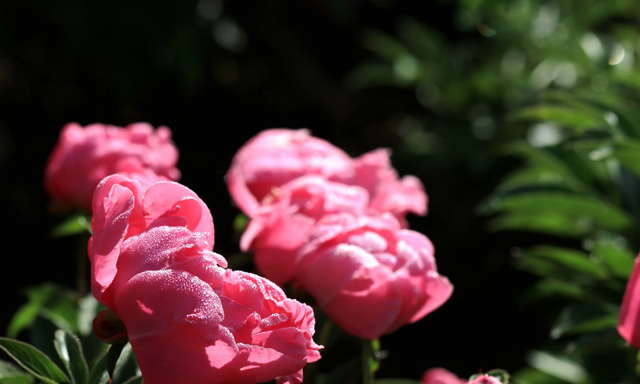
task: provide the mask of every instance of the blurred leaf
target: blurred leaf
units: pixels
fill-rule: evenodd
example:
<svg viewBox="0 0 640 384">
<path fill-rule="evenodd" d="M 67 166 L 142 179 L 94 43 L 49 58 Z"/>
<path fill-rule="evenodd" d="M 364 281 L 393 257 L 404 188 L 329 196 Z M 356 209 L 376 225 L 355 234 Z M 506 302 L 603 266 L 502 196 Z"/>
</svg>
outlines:
<svg viewBox="0 0 640 384">
<path fill-rule="evenodd" d="M 7 384 L 33 384 L 35 378 L 30 374 L 20 369 L 14 365 L 8 362 L 0 361 L 0 383 Z"/>
<path fill-rule="evenodd" d="M 544 192 L 539 193 L 535 193 L 504 197 L 493 203 L 492 208 L 496 211 L 503 211 L 528 214 L 543 213 L 562 214 L 572 218 L 586 220 L 588 221 L 593 220 L 595 224 L 603 228 L 617 230 L 623 229 L 629 226 L 633 222 L 628 214 L 616 206 L 593 197 L 581 195 L 564 193 Z"/>
<path fill-rule="evenodd" d="M 23 330 L 31 326 L 39 314 L 44 313 L 55 323 L 61 328 L 77 331 L 77 305 L 75 292 L 49 283 L 27 289 L 27 295 L 28 299 L 27 303 L 20 307 L 11 320 L 7 330 L 7 336 L 14 339 Z"/>
<path fill-rule="evenodd" d="M 604 269 L 597 265 L 597 261 L 591 260 L 586 253 L 572 249 L 549 246 L 539 246 L 526 251 L 522 257 L 545 257 L 578 272 L 599 277 L 605 277 Z"/>
<path fill-rule="evenodd" d="M 392 62 L 400 57 L 410 55 L 410 54 L 404 45 L 398 40 L 392 36 L 376 30 L 369 30 L 364 34 L 363 41 L 363 45 L 368 49 L 387 61 Z"/>
<path fill-rule="evenodd" d="M 570 383 L 581 384 L 587 382 L 588 378 L 588 374 L 582 366 L 574 361 L 562 356 L 555 355 L 551 353 L 542 351 L 531 351 L 526 357 L 527 362 L 533 367 L 541 371 L 569 382 Z"/>
<path fill-rule="evenodd" d="M 51 233 L 52 237 L 58 237 L 74 235 L 79 234 L 85 232 L 92 233 L 91 226 L 91 217 L 83 213 L 80 212 L 75 214 L 54 228 Z"/>
<path fill-rule="evenodd" d="M 590 109 L 581 109 L 555 105 L 538 105 L 531 107 L 521 109 L 512 114 L 511 118 L 516 120 L 521 119 L 530 119 L 556 122 L 566 128 L 574 129 L 579 132 L 583 132 L 589 129 L 604 128 L 610 128 L 603 115 Z"/>
<path fill-rule="evenodd" d="M 587 304 L 576 304 L 565 308 L 551 330 L 551 338 L 558 338 L 568 334 L 572 334 L 588 332 L 596 332 L 607 329 L 616 328 L 618 321 L 618 313 L 613 313 L 606 311 L 599 307 Z"/>
<path fill-rule="evenodd" d="M 603 263 L 607 265 L 613 275 L 624 279 L 628 279 L 632 271 L 634 264 L 635 256 L 627 250 L 619 248 L 613 245 L 605 243 L 598 243 L 593 250 L 593 253 L 603 261 Z"/>
<path fill-rule="evenodd" d="M 635 173 L 636 176 L 640 177 L 640 141 L 628 139 L 617 143 L 613 146 L 611 156 L 618 160 L 619 162 L 630 170 Z"/>
<path fill-rule="evenodd" d="M 70 383 L 69 378 L 42 352 L 30 345 L 19 341 L 7 338 L 0 338 L 0 349 L 2 349 L 22 367 L 35 376 L 46 383 Z"/>
<path fill-rule="evenodd" d="M 489 230 L 493 231 L 516 230 L 520 230 L 544 233 L 558 236 L 573 237 L 580 237 L 585 235 L 592 230 L 592 223 L 587 220 L 569 217 L 561 213 L 545 211 L 539 212 L 525 212 L 509 213 L 503 214 L 493 219 L 489 220 L 488 225 Z"/>
<path fill-rule="evenodd" d="M 385 378 L 387 379 L 380 379 L 375 381 L 375 384 L 420 384 L 420 382 L 406 379 L 405 379 Z"/>
<path fill-rule="evenodd" d="M 93 331 L 93 320 L 101 309 L 102 304 L 97 301 L 93 295 L 94 294 L 89 293 L 83 298 L 79 300 L 78 307 L 77 316 L 78 330 L 81 335 L 90 335 Z"/>
<path fill-rule="evenodd" d="M 349 379 L 356 377 L 359 368 L 361 364 L 361 357 L 356 357 L 345 362 L 344 364 L 340 365 L 328 374 L 323 376 L 319 375 L 318 383 L 323 384 L 344 383 L 349 382 Z"/>
<path fill-rule="evenodd" d="M 85 360 L 81 344 L 77 336 L 68 331 L 60 330 L 55 332 L 55 339 L 54 343 L 57 351 L 69 375 L 73 384 L 82 384 L 86 383 L 89 373 L 88 366 Z"/>
<path fill-rule="evenodd" d="M 577 284 L 555 279 L 545 279 L 534 284 L 527 293 L 525 297 L 528 300 L 539 300 L 543 298 L 558 296 L 580 301 L 586 301 L 589 297 L 585 291 Z"/>
<path fill-rule="evenodd" d="M 555 376 L 550 375 L 544 372 L 537 369 L 528 367 L 523 369 L 519 371 L 514 374 L 513 379 L 514 384 L 565 384 L 569 383 L 569 382 Z"/>
</svg>

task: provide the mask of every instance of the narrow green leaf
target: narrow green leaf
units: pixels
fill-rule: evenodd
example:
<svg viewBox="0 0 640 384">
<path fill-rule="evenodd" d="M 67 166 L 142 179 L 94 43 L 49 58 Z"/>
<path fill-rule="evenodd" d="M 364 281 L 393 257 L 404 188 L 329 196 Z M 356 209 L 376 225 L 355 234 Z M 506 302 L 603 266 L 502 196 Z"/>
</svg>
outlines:
<svg viewBox="0 0 640 384">
<path fill-rule="evenodd" d="M 538 246 L 525 252 L 523 257 L 543 257 L 554 261 L 577 272 L 600 277 L 605 277 L 604 269 L 597 265 L 597 260 L 591 260 L 589 256 L 585 253 L 577 250 L 550 246 Z"/>
<path fill-rule="evenodd" d="M 564 237 L 581 237 L 587 234 L 592 230 L 593 226 L 592 221 L 583 219 L 570 217 L 561 213 L 546 211 L 528 212 L 506 213 L 499 216 L 488 221 L 487 226 L 490 231 L 518 230 L 543 233 Z"/>
<path fill-rule="evenodd" d="M 32 375 L 20 369 L 16 366 L 8 362 L 0 361 L 0 383 L 7 384 L 34 384 L 35 379 Z"/>
<path fill-rule="evenodd" d="M 109 375 L 110 379 L 113 379 L 116 366 L 122 352 L 127 343 L 121 344 L 114 344 L 110 346 L 107 354 L 106 361 L 106 368 Z"/>
<path fill-rule="evenodd" d="M 109 381 L 109 376 L 106 370 L 106 361 L 108 350 L 106 350 L 101 354 L 100 354 L 90 367 L 89 377 L 87 383 L 88 384 L 101 384 L 105 383 Z"/>
<path fill-rule="evenodd" d="M 143 380 L 142 376 L 136 376 L 134 377 L 133 377 L 124 382 L 123 384 L 143 384 Z"/>
<path fill-rule="evenodd" d="M 596 332 L 608 329 L 615 329 L 618 321 L 618 314 L 604 310 L 600 307 L 588 304 L 576 304 L 565 308 L 551 330 L 551 337 L 555 339 L 568 334 L 574 334 L 588 332 Z"/>
<path fill-rule="evenodd" d="M 605 129 L 610 127 L 602 114 L 590 109 L 576 108 L 554 105 L 538 105 L 531 107 L 522 109 L 517 111 L 509 117 L 516 120 L 528 119 L 526 120 L 540 120 L 556 122 L 566 128 L 572 129 L 578 132 L 583 132 L 589 129 Z"/>
<path fill-rule="evenodd" d="M 51 233 L 52 237 L 58 237 L 74 235 L 79 234 L 85 232 L 92 233 L 91 228 L 91 217 L 83 213 L 77 213 L 72 216 L 54 228 Z"/>
<path fill-rule="evenodd" d="M 81 344 L 77 336 L 68 331 L 58 330 L 55 334 L 55 338 L 54 343 L 57 351 L 71 379 L 73 384 L 83 384 L 87 381 L 89 374 L 88 366 L 85 360 Z"/>
<path fill-rule="evenodd" d="M 530 301 L 538 300 L 549 297 L 560 296 L 579 301 L 585 301 L 589 298 L 584 290 L 577 284 L 555 279 L 546 279 L 536 283 L 527 293 L 524 298 Z"/>
<path fill-rule="evenodd" d="M 548 352 L 538 351 L 531 351 L 526 357 L 527 362 L 533 367 L 548 374 L 562 379 L 570 383 L 580 384 L 585 382 L 588 377 L 586 370 L 579 364 L 565 357 L 552 354 Z"/>
<path fill-rule="evenodd" d="M 528 367 L 514 374 L 513 379 L 514 384 L 568 384 L 569 382 L 534 368 Z"/>
<path fill-rule="evenodd" d="M 640 177 L 640 141 L 636 140 L 628 139 L 627 140 L 621 141 L 612 146 L 611 156 L 619 161 L 622 165 L 626 167 L 637 176 Z"/>
<path fill-rule="evenodd" d="M 604 264 L 608 267 L 613 275 L 624 279 L 628 279 L 630 275 L 634 265 L 635 256 L 630 252 L 625 249 L 619 248 L 611 244 L 603 243 L 599 243 L 592 251 L 594 255 L 602 260 Z"/>
<path fill-rule="evenodd" d="M 61 383 L 70 383 L 69 379 L 58 366 L 57 366 L 42 352 L 30 345 L 16 340 L 0 337 L 0 349 L 2 349 L 22 367 L 40 380 L 50 384 Z"/>
<path fill-rule="evenodd" d="M 606 229 L 619 230 L 628 227 L 632 221 L 628 214 L 616 206 L 593 197 L 582 195 L 565 193 L 541 192 L 504 197 L 495 203 L 496 211 L 502 211 L 531 214 L 545 212 L 558 214 L 562 214 L 574 219 L 591 220 L 597 225 Z"/>
</svg>

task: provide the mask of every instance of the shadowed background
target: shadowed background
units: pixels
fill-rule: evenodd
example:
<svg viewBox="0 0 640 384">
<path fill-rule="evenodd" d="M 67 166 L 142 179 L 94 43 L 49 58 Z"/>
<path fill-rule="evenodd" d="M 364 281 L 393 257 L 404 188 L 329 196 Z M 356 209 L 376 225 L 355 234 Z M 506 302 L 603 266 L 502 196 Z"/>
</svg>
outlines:
<svg viewBox="0 0 640 384">
<path fill-rule="evenodd" d="M 423 89 L 416 95 L 415 87 L 365 81 L 371 70 L 361 66 L 372 58 L 371 44 L 377 44 L 376 31 L 393 34 L 419 24 L 433 30 L 453 48 L 427 56 L 459 63 L 458 67 L 441 62 L 442 76 L 453 76 L 484 61 L 476 56 L 481 39 L 489 38 L 483 29 L 460 27 L 464 20 L 453 2 L 377 1 L 356 0 L 256 1 L 206 0 L 163 3 L 142 0 L 135 3 L 68 0 L 0 2 L 0 200 L 4 205 L 2 286 L 3 296 L 0 329 L 4 330 L 16 309 L 25 301 L 21 289 L 47 280 L 73 289 L 79 237 L 52 238 L 49 231 L 63 219 L 49 214 L 42 179 L 47 158 L 64 123 L 74 121 L 84 125 L 97 122 L 123 126 L 138 120 L 170 127 L 180 155 L 181 182 L 193 190 L 209 205 L 216 227 L 215 251 L 230 258 L 239 251 L 231 225 L 238 212 L 227 193 L 223 177 L 236 150 L 260 130 L 273 127 L 306 128 L 355 156 L 382 146 L 393 149 L 392 163 L 401 175 L 412 174 L 421 179 L 429 196 L 429 214 L 425 217 L 409 216 L 411 228 L 427 235 L 434 243 L 439 271 L 450 279 L 456 288 L 450 301 L 423 320 L 382 338 L 382 349 L 389 351 L 378 376 L 416 379 L 429 367 L 442 366 L 462 376 L 497 367 L 514 371 L 524 365 L 523 354 L 547 338 L 550 319 L 536 307 L 520 305 L 519 297 L 535 278 L 510 266 L 510 248 L 539 239 L 529 234 L 488 234 L 474 208 L 514 164 L 498 155 L 499 145 L 524 133 L 515 128 L 510 130 L 485 119 L 504 108 L 500 101 L 463 88 L 475 79 L 459 76 L 450 82 L 463 90 L 456 93 L 443 88 Z M 439 95 L 456 101 L 431 108 L 424 107 Z M 411 74 L 411 61 L 396 65 L 400 77 Z"/>
</svg>

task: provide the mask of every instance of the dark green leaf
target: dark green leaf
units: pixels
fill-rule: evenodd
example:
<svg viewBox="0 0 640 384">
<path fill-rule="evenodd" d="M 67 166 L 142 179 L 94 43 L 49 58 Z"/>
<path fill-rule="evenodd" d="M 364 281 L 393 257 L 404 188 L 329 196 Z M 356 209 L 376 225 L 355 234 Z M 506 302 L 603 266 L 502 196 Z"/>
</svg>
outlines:
<svg viewBox="0 0 640 384">
<path fill-rule="evenodd" d="M 420 382 L 406 379 L 387 378 L 385 379 L 380 379 L 375 381 L 375 384 L 420 384 Z"/>
<path fill-rule="evenodd" d="M 558 338 L 564 335 L 588 332 L 596 332 L 608 329 L 614 329 L 618 321 L 618 313 L 614 313 L 604 310 L 600 307 L 588 304 L 575 304 L 564 309 L 551 331 L 551 338 Z"/>
<path fill-rule="evenodd" d="M 123 384 L 143 384 L 143 380 L 142 376 L 136 376 L 134 377 L 133 377 L 124 382 Z"/>
<path fill-rule="evenodd" d="M 91 226 L 91 217 L 83 213 L 77 213 L 54 228 L 50 234 L 54 237 L 59 237 L 79 234 L 85 232 L 92 233 Z"/>
<path fill-rule="evenodd" d="M 619 161 L 623 165 L 633 172 L 636 176 L 640 177 L 640 141 L 636 140 L 629 139 L 619 142 L 612 146 L 611 151 L 611 156 Z"/>
<path fill-rule="evenodd" d="M 589 233 L 592 229 L 592 221 L 570 217 L 561 213 L 547 211 L 539 212 L 527 212 L 507 213 L 490 220 L 487 224 L 490 231 L 519 230 L 544 233 L 564 237 L 581 237 Z"/>
<path fill-rule="evenodd" d="M 68 331 L 58 330 L 55 334 L 55 339 L 54 343 L 59 356 L 65 366 L 73 384 L 83 384 L 87 381 L 89 373 L 88 366 L 85 360 L 81 344 L 77 336 Z"/>
<path fill-rule="evenodd" d="M 16 366 L 10 363 L 4 361 L 0 361 L 0 383 L 7 384 L 33 384 L 35 378 L 30 374 L 20 369 Z"/>
<path fill-rule="evenodd" d="M 517 372 L 513 377 L 512 380 L 514 384 L 568 384 L 569 382 L 534 368 L 529 367 Z"/>
<path fill-rule="evenodd" d="M 110 379 L 113 379 L 114 375 L 114 371 L 116 367 L 116 363 L 117 363 L 124 348 L 128 344 L 125 343 L 121 344 L 114 344 L 110 346 L 107 354 L 106 361 L 106 368 L 109 375 Z"/>
<path fill-rule="evenodd" d="M 110 377 L 107 372 L 108 368 L 108 359 L 110 360 L 109 364 L 114 364 L 111 362 L 113 356 L 108 358 L 109 353 L 115 354 L 116 350 L 111 350 L 112 345 L 109 350 L 105 350 L 103 354 L 92 364 L 89 376 L 88 384 L 105 384 L 110 382 Z M 123 371 L 128 371 L 127 367 L 129 366 L 133 359 L 133 355 L 131 347 L 129 343 L 121 345 L 119 357 L 112 370 L 113 383 L 121 383 L 130 378 L 133 374 L 126 377 L 120 377 Z"/>
<path fill-rule="evenodd" d="M 70 383 L 69 378 L 42 352 L 30 345 L 19 341 L 7 338 L 0 338 L 0 349 L 4 350 L 7 354 L 15 360 L 19 365 L 39 379 L 47 383 Z"/>
</svg>

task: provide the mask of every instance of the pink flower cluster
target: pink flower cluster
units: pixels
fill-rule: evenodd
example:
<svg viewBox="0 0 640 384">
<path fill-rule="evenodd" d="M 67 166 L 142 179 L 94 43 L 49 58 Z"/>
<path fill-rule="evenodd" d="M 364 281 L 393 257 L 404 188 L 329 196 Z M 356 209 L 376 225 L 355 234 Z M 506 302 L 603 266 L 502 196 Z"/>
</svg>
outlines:
<svg viewBox="0 0 640 384">
<path fill-rule="evenodd" d="M 159 180 L 178 180 L 181 174 L 176 167 L 178 152 L 171 139 L 171 131 L 166 127 L 159 127 L 156 131 L 149 123 L 133 123 L 124 128 L 100 124 L 94 124 L 82 127 L 76 123 L 69 123 L 62 129 L 58 141 L 49 158 L 45 173 L 45 186 L 49 195 L 57 204 L 82 208 L 90 212 L 92 195 L 97 185 L 104 177 L 117 173 L 132 177 L 147 186 Z"/>
<path fill-rule="evenodd" d="M 201 383 L 249 384 L 277 379 L 278 383 L 302 383 L 302 369 L 306 363 L 318 360 L 320 346 L 313 342 L 315 317 L 309 306 L 287 298 L 280 288 L 265 278 L 249 273 L 226 269 L 227 263 L 224 257 L 213 252 L 214 238 L 214 225 L 209 209 L 195 193 L 178 183 L 163 180 L 146 186 L 136 180 L 120 175 L 111 175 L 100 182 L 93 196 L 92 236 L 88 247 L 91 263 L 92 291 L 95 297 L 110 309 L 94 320 L 94 330 L 99 337 L 108 342 L 130 340 L 145 381 L 150 384 Z M 120 319 L 122 326 L 112 338 L 103 328 L 115 319 Z"/>
<path fill-rule="evenodd" d="M 390 152 L 385 149 L 375 150 L 354 159 L 327 141 L 311 136 L 308 130 L 270 129 L 260 133 L 248 141 L 235 155 L 226 178 L 231 197 L 250 220 L 241 240 L 241 250 L 253 252 L 256 266 L 261 274 L 280 285 L 292 282 L 308 291 L 333 321 L 344 330 L 358 337 L 374 339 L 420 319 L 440 306 L 450 297 L 453 288 L 448 279 L 438 274 L 431 242 L 424 235 L 408 229 L 405 217 L 409 212 L 424 215 L 427 210 L 427 197 L 420 181 L 411 175 L 400 178 L 390 163 Z"/>
</svg>

